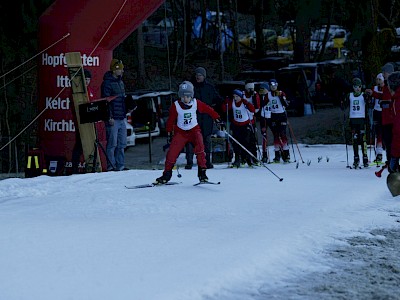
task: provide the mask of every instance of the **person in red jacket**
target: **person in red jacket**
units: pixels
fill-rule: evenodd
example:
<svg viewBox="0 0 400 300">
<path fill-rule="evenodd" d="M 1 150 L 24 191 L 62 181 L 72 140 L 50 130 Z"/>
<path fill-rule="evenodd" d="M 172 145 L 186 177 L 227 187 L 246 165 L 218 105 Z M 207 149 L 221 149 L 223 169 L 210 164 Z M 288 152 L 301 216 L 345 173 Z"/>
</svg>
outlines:
<svg viewBox="0 0 400 300">
<path fill-rule="evenodd" d="M 250 113 L 254 113 L 255 109 L 253 105 L 245 99 L 243 97 L 243 92 L 237 89 L 233 90 L 233 100 L 229 99 L 229 98 L 225 100 L 225 105 L 222 105 L 222 109 L 225 113 L 229 109 L 232 113 L 232 123 L 231 121 L 232 136 L 245 148 L 250 151 L 251 143 L 251 135 L 253 135 Z M 232 166 L 239 168 L 242 162 L 246 164 L 246 161 L 249 166 L 253 165 L 251 157 L 248 152 L 244 150 L 241 146 L 234 142 L 233 147 L 235 155 L 235 160 Z"/>
<path fill-rule="evenodd" d="M 375 137 L 376 143 L 374 140 L 375 147 L 376 157 L 374 161 L 375 163 L 380 164 L 383 158 L 382 154 L 383 154 L 382 131 L 382 109 L 380 104 L 380 100 L 373 98 L 373 109 L 372 114 L 373 124 L 372 122 L 373 128 L 373 133 Z M 371 89 L 380 94 L 381 94 L 384 86 L 384 77 L 382 73 L 379 73 L 376 77 L 376 85 Z"/>
<path fill-rule="evenodd" d="M 400 147 L 400 72 L 395 72 L 388 76 L 387 81 L 392 97 L 393 126 L 392 131 L 391 159 L 389 163 L 389 167 L 388 169 L 390 173 L 399 171 Z"/>
<path fill-rule="evenodd" d="M 194 98 L 194 88 L 192 82 L 185 81 L 180 84 L 178 92 L 179 100 L 174 101 L 170 108 L 168 120 L 166 126 L 166 130 L 169 137 L 170 145 L 166 158 L 163 175 L 156 179 L 156 184 L 165 184 L 172 178 L 172 170 L 180 153 L 187 143 L 193 144 L 198 166 L 198 175 L 200 182 L 205 182 L 209 180 L 206 174 L 206 160 L 202 133 L 197 120 L 197 112 L 208 114 L 216 123 L 220 123 L 220 115 L 211 107 L 198 99 Z"/>
<path fill-rule="evenodd" d="M 367 94 L 372 95 L 373 98 L 380 100 L 380 105 L 382 109 L 382 137 L 383 145 L 385 148 L 386 154 L 387 164 L 390 162 L 391 158 L 392 131 L 393 123 L 392 97 L 392 96 L 387 83 L 387 79 L 394 71 L 394 66 L 390 63 L 386 63 L 382 68 L 382 73 L 385 79 L 385 84 L 382 89 L 381 93 L 367 89 L 366 92 Z"/>
</svg>

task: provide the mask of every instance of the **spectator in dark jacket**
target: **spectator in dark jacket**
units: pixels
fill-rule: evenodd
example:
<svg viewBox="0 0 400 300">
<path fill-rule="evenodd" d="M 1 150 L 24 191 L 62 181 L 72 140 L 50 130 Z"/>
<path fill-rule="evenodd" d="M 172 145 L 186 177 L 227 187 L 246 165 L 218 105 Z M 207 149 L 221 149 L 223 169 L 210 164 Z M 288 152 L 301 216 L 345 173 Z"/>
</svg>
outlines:
<svg viewBox="0 0 400 300">
<path fill-rule="evenodd" d="M 222 102 L 222 100 L 220 96 L 217 92 L 214 86 L 206 79 L 207 75 L 205 68 L 201 67 L 197 67 L 194 72 L 194 78 L 191 80 L 194 86 L 194 98 L 200 100 L 213 108 L 218 110 Z M 213 167 L 211 160 L 211 136 L 213 132 L 214 128 L 214 124 L 213 120 L 210 116 L 206 114 L 198 113 L 197 119 L 200 126 L 203 137 L 204 146 L 206 154 L 206 165 L 208 169 Z M 184 167 L 187 169 L 191 169 L 193 164 L 193 146 L 189 143 L 186 147 L 186 155 L 187 165 Z"/>
<path fill-rule="evenodd" d="M 124 163 L 124 150 L 127 144 L 127 132 L 125 120 L 126 119 L 125 94 L 125 87 L 122 78 L 124 66 L 121 60 L 116 59 L 112 59 L 110 66 L 110 71 L 107 71 L 104 75 L 101 87 L 101 97 L 118 96 L 109 103 L 109 120 L 105 122 L 106 126 L 107 145 L 106 150 L 108 158 L 107 167 L 107 171 L 120 171 L 126 169 Z"/>
</svg>

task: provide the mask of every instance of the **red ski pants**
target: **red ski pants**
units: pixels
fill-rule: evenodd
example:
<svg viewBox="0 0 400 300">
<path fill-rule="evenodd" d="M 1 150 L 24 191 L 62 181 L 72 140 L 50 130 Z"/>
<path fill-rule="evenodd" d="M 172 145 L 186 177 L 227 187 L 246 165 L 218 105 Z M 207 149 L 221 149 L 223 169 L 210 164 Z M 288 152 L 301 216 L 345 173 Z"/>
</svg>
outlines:
<svg viewBox="0 0 400 300">
<path fill-rule="evenodd" d="M 180 130 L 175 133 L 171 142 L 171 144 L 167 153 L 164 170 L 167 171 L 172 170 L 175 164 L 177 159 L 185 145 L 189 142 L 193 144 L 194 148 L 194 153 L 196 156 L 198 166 L 202 168 L 206 169 L 206 161 L 205 156 L 203 139 L 201 131 L 199 127 L 192 128 L 194 129 L 184 131 Z"/>
</svg>

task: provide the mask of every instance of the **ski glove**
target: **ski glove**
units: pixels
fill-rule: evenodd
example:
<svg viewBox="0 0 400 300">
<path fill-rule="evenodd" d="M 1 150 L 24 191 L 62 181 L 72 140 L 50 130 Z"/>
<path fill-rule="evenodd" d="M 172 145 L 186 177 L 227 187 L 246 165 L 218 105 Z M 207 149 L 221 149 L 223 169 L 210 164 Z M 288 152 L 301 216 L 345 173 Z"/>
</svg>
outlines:
<svg viewBox="0 0 400 300">
<path fill-rule="evenodd" d="M 215 123 L 218 129 L 223 130 L 224 128 L 224 124 L 225 126 L 224 122 L 219 119 L 215 119 Z"/>
</svg>

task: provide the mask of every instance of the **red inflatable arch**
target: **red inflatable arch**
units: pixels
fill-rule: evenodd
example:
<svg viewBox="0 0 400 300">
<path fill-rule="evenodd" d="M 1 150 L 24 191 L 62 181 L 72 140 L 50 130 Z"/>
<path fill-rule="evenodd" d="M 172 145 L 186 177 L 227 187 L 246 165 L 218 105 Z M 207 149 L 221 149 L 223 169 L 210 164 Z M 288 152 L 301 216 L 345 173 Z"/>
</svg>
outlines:
<svg viewBox="0 0 400 300">
<path fill-rule="evenodd" d="M 113 55 L 113 50 L 165 1 L 157 0 L 56 0 L 44 13 L 40 18 L 39 39 L 40 49 L 49 49 L 41 53 L 39 64 L 39 80 L 38 85 L 39 93 L 38 104 L 39 112 L 43 112 L 38 121 L 39 148 L 43 151 L 46 158 L 47 170 L 49 169 L 49 160 L 58 162 L 57 172 L 53 170 L 53 175 L 60 175 L 57 173 L 71 173 L 72 152 L 76 141 L 76 127 L 73 109 L 72 95 L 66 65 L 65 53 L 72 52 L 81 52 L 84 67 L 91 71 L 93 75 L 91 86 L 95 93 L 95 98 L 100 98 L 100 87 L 104 73 L 109 70 L 109 65 Z M 103 142 L 106 137 L 100 137 Z"/>
</svg>

